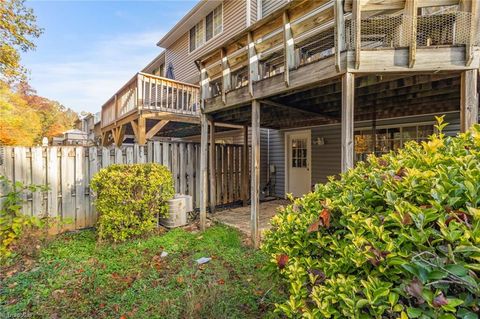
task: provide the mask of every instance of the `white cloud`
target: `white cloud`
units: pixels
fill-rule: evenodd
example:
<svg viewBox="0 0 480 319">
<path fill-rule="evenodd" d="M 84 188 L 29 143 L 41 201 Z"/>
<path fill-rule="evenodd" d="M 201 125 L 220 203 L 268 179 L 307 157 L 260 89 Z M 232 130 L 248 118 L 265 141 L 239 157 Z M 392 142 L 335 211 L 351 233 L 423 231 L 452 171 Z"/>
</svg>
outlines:
<svg viewBox="0 0 480 319">
<path fill-rule="evenodd" d="M 160 49 L 154 45 L 162 37 L 162 32 L 144 32 L 140 33 L 120 34 L 107 39 L 101 39 L 84 47 L 83 51 L 67 56 L 61 56 L 58 60 L 29 64 L 28 66 L 31 71 L 31 83 L 40 95 L 56 100 L 78 112 L 83 111 L 95 112 L 100 111 L 101 105 L 105 102 L 126 82 L 136 73 L 149 63 L 154 57 L 160 53 Z"/>
</svg>

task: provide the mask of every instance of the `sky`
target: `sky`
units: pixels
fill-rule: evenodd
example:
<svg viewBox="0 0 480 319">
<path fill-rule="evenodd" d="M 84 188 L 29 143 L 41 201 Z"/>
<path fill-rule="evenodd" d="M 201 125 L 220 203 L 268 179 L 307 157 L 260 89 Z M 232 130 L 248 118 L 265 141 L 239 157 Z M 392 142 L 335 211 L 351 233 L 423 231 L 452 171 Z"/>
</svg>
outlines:
<svg viewBox="0 0 480 319">
<path fill-rule="evenodd" d="M 26 2 L 27 6 L 33 8 L 37 17 L 38 25 L 44 29 L 44 33 L 35 42 L 37 46 L 36 50 L 22 54 L 22 63 L 29 71 L 30 84 L 40 95 L 59 102 L 77 112 L 85 111 L 94 113 L 100 111 L 102 105 L 136 73 L 144 67 L 163 50 L 155 45 L 166 32 L 168 32 L 199 0 L 116 1 L 79 1 L 67 0 L 59 1 L 31 0 Z"/>
</svg>

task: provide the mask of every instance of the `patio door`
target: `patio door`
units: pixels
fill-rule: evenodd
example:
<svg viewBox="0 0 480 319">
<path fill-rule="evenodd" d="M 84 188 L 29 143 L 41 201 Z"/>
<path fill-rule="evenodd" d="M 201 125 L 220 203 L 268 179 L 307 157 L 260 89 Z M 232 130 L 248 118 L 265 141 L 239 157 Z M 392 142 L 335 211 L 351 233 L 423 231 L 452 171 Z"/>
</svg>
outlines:
<svg viewBox="0 0 480 319">
<path fill-rule="evenodd" d="M 300 197 L 311 191 L 311 133 L 310 130 L 307 131 L 285 132 L 286 148 L 286 170 L 287 174 L 286 187 L 286 192 L 292 194 L 296 197 Z"/>
</svg>

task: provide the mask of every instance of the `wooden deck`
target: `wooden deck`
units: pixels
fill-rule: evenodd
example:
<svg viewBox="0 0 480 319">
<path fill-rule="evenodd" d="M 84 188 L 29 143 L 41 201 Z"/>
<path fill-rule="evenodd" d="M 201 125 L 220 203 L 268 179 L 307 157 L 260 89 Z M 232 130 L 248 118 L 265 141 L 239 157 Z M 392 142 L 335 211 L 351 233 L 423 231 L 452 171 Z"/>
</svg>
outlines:
<svg viewBox="0 0 480 319">
<path fill-rule="evenodd" d="M 126 132 L 134 135 L 137 142 L 143 145 L 163 129 L 171 131 L 179 126 L 173 123 L 188 123 L 190 127 L 199 125 L 200 102 L 199 87 L 195 85 L 152 75 L 139 72 L 102 106 L 102 116 L 101 123 L 102 139 L 104 147 L 114 142 L 119 147 L 122 143 Z M 183 124 L 179 131 L 185 130 Z"/>
<path fill-rule="evenodd" d="M 251 207 L 249 206 L 242 207 L 228 208 L 224 210 L 216 212 L 212 218 L 214 221 L 236 228 L 246 235 L 250 235 L 251 223 Z M 279 207 L 288 205 L 291 201 L 281 199 L 270 201 L 260 203 L 259 212 L 259 231 L 262 233 L 271 227 L 270 222 L 271 218 L 275 215 Z"/>
<path fill-rule="evenodd" d="M 462 132 L 478 121 L 478 102 L 477 81 L 480 64 L 479 1 L 457 0 L 361 0 L 292 0 L 286 5 L 257 22 L 240 34 L 208 52 L 197 61 L 201 71 L 200 89 L 203 106 L 201 117 L 202 129 L 201 158 L 207 170 L 208 136 L 208 122 L 219 122 L 252 127 L 251 174 L 251 206 L 249 210 L 252 222 L 250 230 L 254 245 L 258 246 L 262 215 L 262 209 L 259 201 L 260 175 L 260 127 L 287 129 L 341 123 L 341 170 L 346 171 L 354 166 L 354 126 L 356 121 L 408 116 L 456 110 L 460 110 Z M 206 216 L 206 197 L 200 215 Z M 201 183 L 207 184 L 206 173 Z"/>
</svg>

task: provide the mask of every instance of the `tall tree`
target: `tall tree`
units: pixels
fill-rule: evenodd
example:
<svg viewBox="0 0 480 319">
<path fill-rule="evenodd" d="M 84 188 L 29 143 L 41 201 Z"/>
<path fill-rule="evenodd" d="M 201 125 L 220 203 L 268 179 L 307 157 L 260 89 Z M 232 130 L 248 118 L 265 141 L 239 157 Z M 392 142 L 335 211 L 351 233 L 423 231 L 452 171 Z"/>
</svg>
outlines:
<svg viewBox="0 0 480 319">
<path fill-rule="evenodd" d="M 25 6 L 25 0 L 0 0 L 0 77 L 5 81 L 12 82 L 19 79 L 24 79 L 26 75 L 26 69 L 20 64 L 20 51 L 24 52 L 35 49 L 34 39 L 39 37 L 44 30 L 39 28 L 36 23 L 36 17 L 32 9 Z"/>
</svg>

